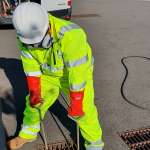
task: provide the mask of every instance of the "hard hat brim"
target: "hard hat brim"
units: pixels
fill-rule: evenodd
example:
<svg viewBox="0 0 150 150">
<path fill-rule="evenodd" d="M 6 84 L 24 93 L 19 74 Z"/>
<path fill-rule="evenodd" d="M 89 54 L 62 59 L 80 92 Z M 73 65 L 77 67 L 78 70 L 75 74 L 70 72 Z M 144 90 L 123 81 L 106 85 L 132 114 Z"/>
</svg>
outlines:
<svg viewBox="0 0 150 150">
<path fill-rule="evenodd" d="M 34 38 L 30 39 L 28 38 L 24 38 L 20 36 L 19 37 L 20 41 L 26 44 L 35 44 L 41 42 L 44 36 L 45 35 L 40 35 L 42 36 L 39 36 L 33 39 Z"/>
<path fill-rule="evenodd" d="M 44 32 L 40 35 L 37 37 L 30 39 L 32 38 L 26 38 L 19 36 L 20 41 L 26 44 L 34 44 L 38 43 L 42 41 L 45 35 L 48 28 L 48 24 L 45 30 L 45 32 Z"/>
<path fill-rule="evenodd" d="M 42 31 L 41 35 L 39 35 L 34 38 L 25 38 L 21 36 L 18 36 L 21 42 L 25 43 L 26 44 L 34 44 L 38 43 L 42 41 L 48 29 L 49 25 L 49 21 L 47 19 L 47 23 L 44 29 L 43 28 L 43 33 Z M 32 37 L 32 36 L 31 35 L 31 37 Z"/>
</svg>

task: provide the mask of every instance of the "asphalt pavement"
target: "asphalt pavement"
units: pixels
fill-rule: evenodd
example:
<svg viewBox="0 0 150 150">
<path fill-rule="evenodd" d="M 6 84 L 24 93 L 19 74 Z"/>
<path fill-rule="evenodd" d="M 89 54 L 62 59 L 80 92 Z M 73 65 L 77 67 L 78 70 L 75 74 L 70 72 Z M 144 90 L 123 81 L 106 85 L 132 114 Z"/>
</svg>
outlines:
<svg viewBox="0 0 150 150">
<path fill-rule="evenodd" d="M 150 60 L 141 57 L 150 57 L 150 1 L 136 0 L 81 0 L 73 1 L 73 14 L 74 16 L 72 20 L 85 29 L 90 43 L 93 50 L 93 54 L 95 58 L 94 78 L 95 92 L 95 101 L 99 113 L 99 117 L 103 131 L 103 137 L 105 144 L 104 150 L 127 150 L 128 148 L 118 136 L 116 132 L 150 126 L 150 122 L 149 118 L 150 114 L 150 77 Z M 17 47 L 15 31 L 13 30 L 6 30 L 0 29 L 0 36 L 0 98 L 2 102 L 3 110 L 3 115 L 2 115 L 5 128 L 8 136 L 14 136 L 21 126 L 15 127 L 21 123 L 23 109 L 19 109 L 24 107 L 24 98 L 27 92 L 25 77 L 22 68 Z M 49 143 L 64 139 L 64 135 L 60 131 L 58 125 L 61 127 L 67 137 L 71 134 L 74 125 L 66 117 L 67 113 L 63 106 L 65 106 L 64 102 L 57 102 L 54 107 L 50 109 L 51 111 L 46 114 L 44 121 Z M 128 70 L 128 76 L 123 87 L 123 92 L 126 97 L 132 104 L 127 103 L 123 98 L 121 92 L 121 86 L 125 77 L 126 71 L 121 61 L 121 59 L 128 56 L 141 56 L 139 57 L 127 57 L 124 62 Z M 38 140 L 33 143 L 25 145 L 22 149 L 25 150 L 32 150 L 36 149 L 38 144 L 43 142 L 39 136 Z M 137 108 L 139 106 L 145 108 L 143 109 Z M 53 119 L 54 116 L 56 120 Z"/>
</svg>

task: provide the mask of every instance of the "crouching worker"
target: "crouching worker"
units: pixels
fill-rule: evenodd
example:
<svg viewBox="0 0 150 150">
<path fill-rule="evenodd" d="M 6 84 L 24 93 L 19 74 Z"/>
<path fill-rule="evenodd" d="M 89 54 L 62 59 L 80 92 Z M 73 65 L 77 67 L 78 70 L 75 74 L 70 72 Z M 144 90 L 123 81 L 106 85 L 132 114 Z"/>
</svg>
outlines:
<svg viewBox="0 0 150 150">
<path fill-rule="evenodd" d="M 39 4 L 31 2 L 26 2 L 20 4 L 15 10 L 13 14 L 13 24 L 17 33 L 19 47 L 24 70 L 28 84 L 29 94 L 26 98 L 26 107 L 24 113 L 24 118 L 22 128 L 18 136 L 10 141 L 9 144 L 10 149 L 17 149 L 22 147 L 26 143 L 34 141 L 37 137 L 37 134 L 40 130 L 40 119 L 38 110 L 34 107 L 39 107 L 43 118 L 49 107 L 55 102 L 58 97 L 60 90 L 68 96 L 68 101 L 70 105 L 68 109 L 68 115 L 74 118 L 78 122 L 82 136 L 84 137 L 86 150 L 102 150 L 103 146 L 102 137 L 102 131 L 99 123 L 97 110 L 94 101 L 93 76 L 93 59 L 91 49 L 87 41 L 85 32 L 77 25 L 71 22 L 57 18 L 47 13 Z"/>
</svg>

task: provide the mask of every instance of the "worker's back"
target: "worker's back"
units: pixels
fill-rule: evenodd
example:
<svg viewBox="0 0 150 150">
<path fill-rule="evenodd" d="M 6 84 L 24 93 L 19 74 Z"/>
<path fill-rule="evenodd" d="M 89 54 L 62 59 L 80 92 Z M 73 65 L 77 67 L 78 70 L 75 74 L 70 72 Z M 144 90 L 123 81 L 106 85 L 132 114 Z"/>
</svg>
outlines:
<svg viewBox="0 0 150 150">
<path fill-rule="evenodd" d="M 29 72 L 42 71 L 43 74 L 60 77 L 62 76 L 69 71 L 70 71 L 70 67 L 68 62 L 72 61 L 73 63 L 76 59 L 81 61 L 80 64 L 81 62 L 82 67 L 75 73 L 80 72 L 80 77 L 79 75 L 78 80 L 81 76 L 82 72 L 83 72 L 84 77 L 81 78 L 85 78 L 85 73 L 87 76 L 88 72 L 91 72 L 91 67 L 93 62 L 93 58 L 91 53 L 91 49 L 87 41 L 86 35 L 84 31 L 77 25 L 69 21 L 68 21 L 55 17 L 51 15 L 49 16 L 50 24 L 50 29 L 51 35 L 53 38 L 53 42 L 52 46 L 48 49 L 40 48 L 31 49 L 26 47 L 20 42 L 19 41 L 19 46 L 22 53 L 21 57 L 22 57 L 24 69 L 27 74 Z M 30 54 L 33 59 L 28 59 L 28 62 L 25 54 L 27 55 L 29 52 Z M 77 70 L 79 67 L 70 66 Z M 80 65 L 78 64 L 71 64 L 74 65 Z M 75 43 L 78 41 L 78 44 Z M 82 65 L 83 62 L 84 65 Z"/>
</svg>

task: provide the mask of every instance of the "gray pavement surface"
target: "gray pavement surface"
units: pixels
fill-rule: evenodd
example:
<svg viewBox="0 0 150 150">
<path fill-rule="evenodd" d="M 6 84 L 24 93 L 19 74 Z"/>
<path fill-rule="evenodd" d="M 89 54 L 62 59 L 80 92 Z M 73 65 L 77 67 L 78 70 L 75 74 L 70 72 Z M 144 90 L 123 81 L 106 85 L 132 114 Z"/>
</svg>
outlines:
<svg viewBox="0 0 150 150">
<path fill-rule="evenodd" d="M 136 0 L 81 0 L 77 0 L 73 2 L 73 14 L 97 14 L 100 16 L 73 18 L 73 21 L 77 23 L 86 30 L 93 50 L 93 54 L 95 58 L 95 73 L 94 77 L 95 91 L 95 101 L 100 116 L 99 117 L 103 131 L 103 137 L 105 144 L 104 150 L 127 150 L 127 147 L 118 136 L 117 133 L 124 130 L 150 126 L 150 115 L 149 110 L 141 110 L 125 102 L 121 95 L 120 88 L 126 72 L 121 62 L 122 57 L 137 55 L 140 56 L 150 57 L 150 18 L 149 20 L 150 12 L 150 1 Z M 0 96 L 3 102 L 3 119 L 6 130 L 9 136 L 14 135 L 16 128 L 16 119 L 21 113 L 20 106 L 23 106 L 23 102 L 26 88 L 23 74 L 19 60 L 19 53 L 16 46 L 15 30 L 0 30 L 0 82 L 1 80 L 0 89 Z M 150 61 L 140 58 L 127 58 L 125 62 L 128 68 L 129 74 L 124 87 L 124 92 L 127 98 L 137 105 L 150 109 L 150 77 L 149 79 L 150 71 Z M 63 137 L 49 112 L 46 115 L 44 122 L 48 136 L 49 142 L 52 142 L 63 139 Z M 23 150 L 35 150 L 38 143 L 42 143 L 40 136 L 38 141 L 24 146 Z M 64 126 L 64 121 L 59 123 L 66 135 L 69 135 L 68 127 L 70 123 Z M 58 122 L 62 117 L 58 115 L 63 113 L 56 114 L 55 108 L 53 111 Z M 56 108 L 62 108 L 58 102 Z M 14 98 L 18 102 L 14 103 Z M 61 111 L 66 112 L 63 108 Z"/>
</svg>

